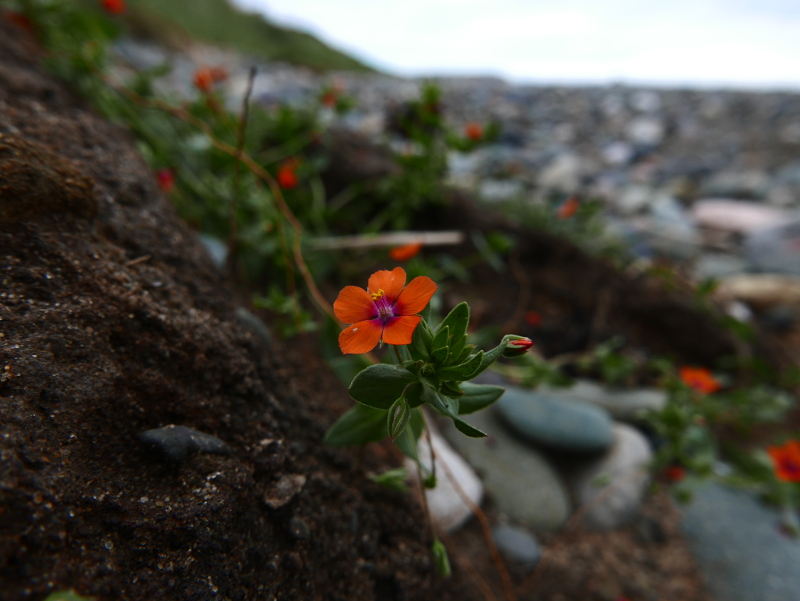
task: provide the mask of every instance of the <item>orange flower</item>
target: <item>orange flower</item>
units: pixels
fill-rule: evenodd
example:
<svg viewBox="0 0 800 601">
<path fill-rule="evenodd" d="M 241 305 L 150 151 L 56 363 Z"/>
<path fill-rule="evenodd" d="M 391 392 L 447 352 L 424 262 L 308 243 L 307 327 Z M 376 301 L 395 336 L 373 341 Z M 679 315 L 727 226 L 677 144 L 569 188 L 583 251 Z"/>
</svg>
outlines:
<svg viewBox="0 0 800 601">
<path fill-rule="evenodd" d="M 299 181 L 296 173 L 296 169 L 299 163 L 296 158 L 290 158 L 283 162 L 279 167 L 276 178 L 280 187 L 287 190 L 295 188 Z"/>
<path fill-rule="evenodd" d="M 377 271 L 370 276 L 367 290 L 352 286 L 345 287 L 340 293 L 333 306 L 337 318 L 350 326 L 343 330 L 339 336 L 339 344 L 343 354 L 357 354 L 369 352 L 377 345 L 383 342 L 394 345 L 411 344 L 413 332 L 422 318 L 415 314 L 423 310 L 438 287 L 430 278 L 424 276 L 416 277 L 405 287 L 406 273 L 400 266 L 391 271 L 385 270 Z"/>
<path fill-rule="evenodd" d="M 796 482 L 800 483 L 800 441 L 796 440 L 791 440 L 781 447 L 774 446 L 768 447 L 767 451 L 773 461 L 776 477 L 780 480 L 786 482 Z"/>
<path fill-rule="evenodd" d="M 207 67 L 203 67 L 195 70 L 193 82 L 195 87 L 204 93 L 208 93 L 213 89 L 214 81 L 210 69 Z"/>
<path fill-rule="evenodd" d="M 118 15 L 124 13 L 126 9 L 126 5 L 124 0 L 101 0 L 102 7 L 110 14 Z"/>
<path fill-rule="evenodd" d="M 700 392 L 707 394 L 718 391 L 721 387 L 720 382 L 714 378 L 709 370 L 704 368 L 698 368 L 686 366 L 680 368 L 680 379 L 688 386 Z"/>
<path fill-rule="evenodd" d="M 422 242 L 415 242 L 393 248 L 389 252 L 390 257 L 394 260 L 400 262 L 408 261 L 419 253 L 423 246 Z"/>
<path fill-rule="evenodd" d="M 579 207 L 579 201 L 577 197 L 573 195 L 568 198 L 557 210 L 557 215 L 559 219 L 564 220 L 569 218 L 573 216 L 577 211 Z"/>
<path fill-rule="evenodd" d="M 474 141 L 478 141 L 482 139 L 484 134 L 483 127 L 478 123 L 472 122 L 468 122 L 465 127 L 465 134 L 467 138 Z"/>
</svg>

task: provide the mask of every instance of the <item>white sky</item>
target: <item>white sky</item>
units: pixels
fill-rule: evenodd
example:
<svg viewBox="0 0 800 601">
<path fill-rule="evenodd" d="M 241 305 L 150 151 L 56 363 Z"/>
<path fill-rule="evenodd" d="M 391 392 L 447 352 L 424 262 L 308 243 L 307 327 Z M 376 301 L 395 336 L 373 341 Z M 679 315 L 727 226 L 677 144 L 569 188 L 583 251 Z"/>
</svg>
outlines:
<svg viewBox="0 0 800 601">
<path fill-rule="evenodd" d="M 800 0 L 311 0 L 233 0 L 244 8 L 262 11 L 277 22 L 313 33 L 330 44 L 342 49 L 383 70 L 400 75 L 466 74 L 473 75 L 497 75 L 515 81 L 582 83 L 636 82 L 660 85 L 725 86 L 800 89 Z"/>
</svg>

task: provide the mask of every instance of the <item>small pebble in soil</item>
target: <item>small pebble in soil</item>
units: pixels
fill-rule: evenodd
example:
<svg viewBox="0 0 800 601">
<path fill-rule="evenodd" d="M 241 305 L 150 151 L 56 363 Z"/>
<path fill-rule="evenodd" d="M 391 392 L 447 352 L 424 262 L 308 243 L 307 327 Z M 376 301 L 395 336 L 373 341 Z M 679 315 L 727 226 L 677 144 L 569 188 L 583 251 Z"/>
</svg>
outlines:
<svg viewBox="0 0 800 601">
<path fill-rule="evenodd" d="M 229 454 L 229 449 L 226 443 L 216 437 L 185 426 L 168 425 L 164 427 L 144 431 L 138 435 L 140 442 L 158 453 L 167 460 L 174 463 L 181 463 L 185 461 L 191 452 L 198 452 L 214 454 Z"/>
<path fill-rule="evenodd" d="M 302 490 L 306 483 L 306 476 L 301 474 L 283 474 L 278 480 L 267 492 L 264 497 L 264 502 L 273 509 L 279 508 L 285 505 L 290 501 Z"/>
<path fill-rule="evenodd" d="M 292 537 L 298 540 L 304 540 L 309 538 L 310 532 L 309 526 L 307 524 L 303 519 L 297 516 L 293 516 L 289 523 L 289 532 Z"/>
<path fill-rule="evenodd" d="M 533 567 L 538 563 L 541 558 L 541 551 L 536 538 L 525 529 L 504 525 L 495 527 L 492 531 L 493 537 L 499 551 L 507 558 L 517 563 L 526 567 Z"/>
</svg>

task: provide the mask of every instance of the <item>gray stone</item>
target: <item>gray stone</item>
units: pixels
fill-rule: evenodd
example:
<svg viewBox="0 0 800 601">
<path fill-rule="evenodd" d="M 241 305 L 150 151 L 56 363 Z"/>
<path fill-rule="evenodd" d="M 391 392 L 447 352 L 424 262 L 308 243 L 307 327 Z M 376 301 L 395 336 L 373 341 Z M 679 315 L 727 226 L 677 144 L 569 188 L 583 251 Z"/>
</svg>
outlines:
<svg viewBox="0 0 800 601">
<path fill-rule="evenodd" d="M 769 273 L 782 273 L 800 275 L 800 219 L 796 219 L 779 227 L 765 229 L 752 233 L 746 237 L 744 244 L 744 253 L 750 267 L 754 271 Z"/>
<path fill-rule="evenodd" d="M 164 427 L 145 431 L 138 435 L 139 440 L 145 445 L 158 452 L 166 459 L 171 462 L 180 463 L 186 460 L 191 452 L 198 452 L 214 454 L 229 454 L 229 449 L 225 442 L 216 437 L 185 426 L 168 425 Z"/>
<path fill-rule="evenodd" d="M 538 532 L 550 532 L 558 530 L 570 515 L 570 505 L 568 493 L 556 472 L 543 455 L 506 432 L 496 417 L 487 411 L 464 416 L 467 422 L 489 434 L 488 438 L 478 439 L 469 438 L 457 431 L 450 421 L 443 431 L 453 445 L 482 476 L 485 488 L 494 497 L 498 509 L 514 521 Z"/>
<path fill-rule="evenodd" d="M 273 509 L 279 508 L 285 505 L 301 491 L 306 483 L 306 476 L 301 474 L 283 474 L 278 480 L 267 492 L 264 496 L 264 502 Z"/>
<path fill-rule="evenodd" d="M 703 199 L 694 203 L 691 209 L 691 215 L 698 224 L 704 227 L 729 232 L 746 233 L 777 226 L 785 222 L 788 215 L 786 211 L 759 203 L 728 199 Z"/>
<path fill-rule="evenodd" d="M 550 448 L 568 452 L 589 454 L 602 452 L 612 444 L 612 421 L 607 412 L 564 392 L 529 390 L 509 386 L 495 406 L 495 410 L 509 427 L 530 442 Z"/>
<path fill-rule="evenodd" d="M 699 254 L 701 243 L 701 236 L 697 227 L 678 201 L 669 195 L 660 195 L 652 203 L 650 207 L 650 217 L 643 225 L 650 244 L 656 253 L 669 258 L 688 260 Z"/>
<path fill-rule="evenodd" d="M 437 484 L 435 488 L 426 491 L 428 507 L 434 524 L 439 528 L 448 532 L 454 532 L 467 522 L 473 513 L 470 507 L 462 498 L 462 492 L 476 505 L 480 505 L 483 495 L 483 485 L 475 472 L 463 458 L 459 456 L 437 430 L 431 424 L 430 432 L 437 464 Z M 430 448 L 426 439 L 422 438 L 417 446 L 420 462 L 426 470 L 431 471 Z M 415 474 L 418 466 L 410 459 L 406 458 L 405 467 L 410 474 Z M 418 485 L 418 477 L 412 480 Z"/>
<path fill-rule="evenodd" d="M 495 527 L 492 531 L 492 535 L 495 543 L 499 551 L 508 559 L 527 567 L 533 567 L 541 560 L 541 550 L 535 537 L 527 531 L 521 528 L 504 525 Z"/>
<path fill-rule="evenodd" d="M 742 273 L 747 270 L 747 262 L 740 257 L 733 255 L 722 253 L 704 253 L 698 257 L 694 265 L 694 275 L 699 280 L 712 278 L 716 279 Z"/>
<path fill-rule="evenodd" d="M 695 491 L 694 500 L 683 508 L 684 519 L 681 526 L 713 598 L 722 601 L 797 601 L 800 597 L 800 542 L 782 535 L 779 529 L 781 517 L 778 511 L 760 502 L 753 494 L 724 487 L 717 484 L 708 484 Z"/>
<path fill-rule="evenodd" d="M 272 336 L 269 329 L 260 318 L 242 306 L 236 308 L 235 315 L 239 322 L 253 333 L 265 348 L 270 348 L 272 343 Z"/>
<path fill-rule="evenodd" d="M 614 424 L 614 444 L 607 454 L 582 470 L 575 476 L 572 483 L 575 499 L 579 506 L 589 506 L 583 519 L 587 527 L 598 530 L 610 530 L 618 528 L 633 520 L 637 515 L 650 480 L 647 467 L 652 458 L 652 453 L 646 438 L 637 430 L 624 424 Z"/>
<path fill-rule="evenodd" d="M 214 264 L 219 270 L 223 270 L 226 266 L 228 251 L 228 247 L 222 240 L 206 234 L 200 234 L 200 240 Z"/>
<path fill-rule="evenodd" d="M 649 411 L 659 411 L 666 405 L 667 395 L 663 390 L 642 388 L 638 389 L 629 389 L 609 388 L 588 380 L 576 380 L 573 386 L 567 389 L 558 389 L 541 386 L 539 390 L 555 394 L 563 392 L 578 399 L 605 409 L 616 420 L 635 423 L 641 423 L 643 414 Z"/>
</svg>

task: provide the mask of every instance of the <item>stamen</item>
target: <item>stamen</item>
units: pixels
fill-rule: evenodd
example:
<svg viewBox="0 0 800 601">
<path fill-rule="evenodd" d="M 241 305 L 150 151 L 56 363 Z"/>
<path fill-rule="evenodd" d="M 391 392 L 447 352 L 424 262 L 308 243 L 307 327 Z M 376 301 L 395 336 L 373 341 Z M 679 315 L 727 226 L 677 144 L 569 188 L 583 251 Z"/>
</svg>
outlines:
<svg viewBox="0 0 800 601">
<path fill-rule="evenodd" d="M 380 289 L 376 292 L 371 294 L 372 301 L 376 301 L 384 297 L 385 293 L 383 289 Z"/>
</svg>

